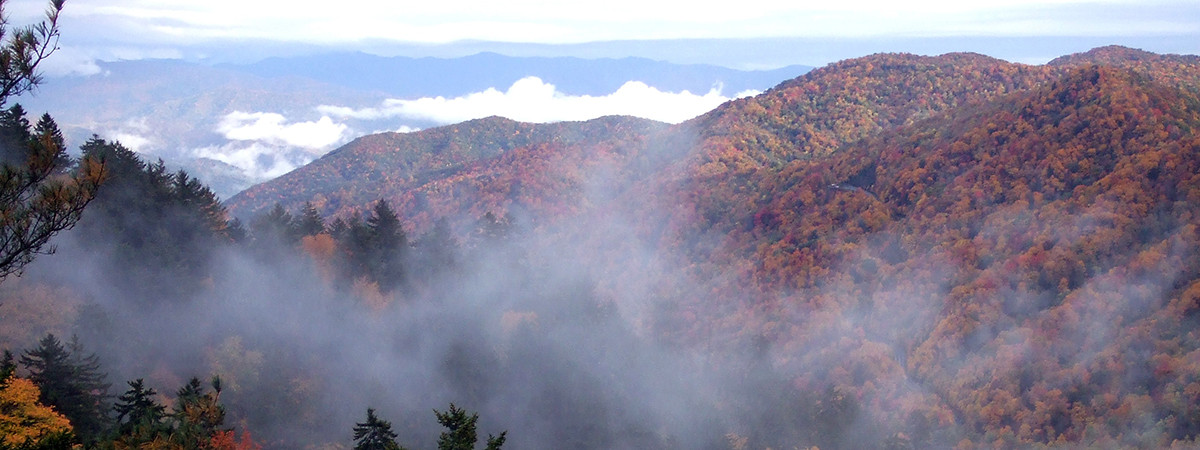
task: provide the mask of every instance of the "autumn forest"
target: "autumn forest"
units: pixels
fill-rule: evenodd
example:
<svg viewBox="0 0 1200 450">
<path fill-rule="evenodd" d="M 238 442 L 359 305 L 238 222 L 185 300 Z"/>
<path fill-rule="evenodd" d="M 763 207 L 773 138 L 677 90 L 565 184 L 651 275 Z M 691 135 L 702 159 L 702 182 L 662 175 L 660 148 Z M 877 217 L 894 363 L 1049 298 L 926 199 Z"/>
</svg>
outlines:
<svg viewBox="0 0 1200 450">
<path fill-rule="evenodd" d="M 1192 448 L 1200 441 L 1200 59 L 1106 46 L 1034 66 L 972 54 L 878 54 L 834 63 L 675 126 L 627 116 L 534 125 L 493 117 L 415 132 L 365 135 L 307 165 L 224 200 L 186 171 L 172 170 L 104 136 L 65 144 L 50 113 L 39 118 L 9 101 L 0 115 L 4 192 L 54 184 L 56 190 L 0 198 L 24 208 L 61 208 L 63 224 L 0 284 L 0 449 L 502 448 L 774 449 L 785 448 Z M 10 237 L 50 219 L 4 211 Z"/>
</svg>

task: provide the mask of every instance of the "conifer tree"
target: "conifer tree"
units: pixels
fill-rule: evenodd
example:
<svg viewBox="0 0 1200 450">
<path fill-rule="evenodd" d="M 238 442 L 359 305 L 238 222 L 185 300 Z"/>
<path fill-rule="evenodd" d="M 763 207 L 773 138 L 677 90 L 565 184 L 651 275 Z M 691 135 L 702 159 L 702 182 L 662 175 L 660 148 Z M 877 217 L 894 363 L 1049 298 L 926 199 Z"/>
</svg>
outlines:
<svg viewBox="0 0 1200 450">
<path fill-rule="evenodd" d="M 391 423 L 377 417 L 373 408 L 368 408 L 367 413 L 367 421 L 362 423 L 356 423 L 353 432 L 353 439 L 355 442 L 354 450 L 403 450 L 395 441 L 396 435 L 391 429 Z"/>
<path fill-rule="evenodd" d="M 0 383 L 2 383 L 11 377 L 15 375 L 16 367 L 14 360 L 14 356 L 12 352 L 6 349 L 4 350 L 2 359 L 0 359 Z"/>
<path fill-rule="evenodd" d="M 256 241 L 263 244 L 272 243 L 294 244 L 298 239 L 296 222 L 293 216 L 280 204 L 276 203 L 271 210 L 255 219 L 251 225 L 251 232 Z"/>
<path fill-rule="evenodd" d="M 300 236 L 312 236 L 324 233 L 325 229 L 324 221 L 314 205 L 310 202 L 305 202 L 301 210 L 300 215 L 296 220 L 297 234 Z"/>
<path fill-rule="evenodd" d="M 165 407 L 157 403 L 154 397 L 158 394 L 155 390 L 145 386 L 143 379 L 139 379 L 127 382 L 130 388 L 119 397 L 114 409 L 117 414 L 117 425 L 118 441 L 127 444 L 136 444 L 151 441 L 169 427 L 165 422 L 167 416 Z"/>
<path fill-rule="evenodd" d="M 404 284 L 406 274 L 404 268 L 404 264 L 408 254 L 408 246 L 407 237 L 397 215 L 386 200 L 381 199 L 375 205 L 370 216 L 366 219 L 366 226 L 369 231 L 368 243 L 365 254 L 368 272 L 372 279 L 378 283 L 381 288 L 388 290 Z"/>
<path fill-rule="evenodd" d="M 438 450 L 473 450 L 477 439 L 476 425 L 478 418 L 477 412 L 468 416 L 466 409 L 458 408 L 452 402 L 446 412 L 434 411 L 439 423 L 444 426 L 447 430 L 441 433 L 438 440 Z M 489 435 L 487 441 L 487 450 L 500 450 L 506 439 L 506 431 L 497 436 Z"/>
<path fill-rule="evenodd" d="M 7 109 L 0 111 L 0 161 L 15 165 L 24 163 L 29 154 L 28 144 L 33 140 L 29 122 L 26 117 L 26 113 L 22 106 L 18 103 Z"/>
<path fill-rule="evenodd" d="M 3 156 L 0 160 L 0 210 L 5 211 L 0 221 L 0 278 L 20 271 L 38 254 L 52 253 L 55 249 L 46 245 L 58 232 L 72 227 L 79 220 L 81 212 L 94 196 L 97 188 L 106 175 L 101 161 L 83 158 L 72 176 L 59 175 L 66 150 L 56 143 L 54 133 L 30 138 L 22 136 L 29 130 L 23 111 L 14 107 L 1 122 L 8 122 L 20 136 L 6 143 L 0 136 Z M 36 67 L 58 48 L 59 29 L 56 22 L 63 7 L 63 0 L 51 0 L 44 22 L 22 28 L 7 28 L 7 15 L 0 9 L 0 62 L 0 108 L 12 97 L 31 90 L 41 81 Z"/>
<path fill-rule="evenodd" d="M 220 378 L 214 377 L 212 381 L 213 392 L 206 392 L 198 378 L 193 378 L 177 392 L 176 403 L 172 416 L 177 425 L 174 437 L 182 443 L 203 442 L 219 431 L 224 423 L 225 409 L 219 402 L 220 388 Z"/>
<path fill-rule="evenodd" d="M 49 149 L 65 149 L 66 147 L 64 136 L 56 123 L 49 113 L 44 113 L 34 127 L 32 137 L 38 138 L 34 143 L 42 151 L 46 151 Z M 66 171 L 70 163 L 70 159 L 65 152 L 57 152 L 57 157 L 54 164 L 59 171 Z"/>
<path fill-rule="evenodd" d="M 78 339 L 73 337 L 69 345 L 65 346 L 51 333 L 41 340 L 36 348 L 26 351 L 20 358 L 22 364 L 30 374 L 30 378 L 41 390 L 40 401 L 66 416 L 72 424 L 79 439 L 84 442 L 89 442 L 99 436 L 108 426 L 107 408 L 108 384 L 104 382 L 106 375 L 100 371 L 98 359 L 95 354 L 86 355 Z"/>
</svg>

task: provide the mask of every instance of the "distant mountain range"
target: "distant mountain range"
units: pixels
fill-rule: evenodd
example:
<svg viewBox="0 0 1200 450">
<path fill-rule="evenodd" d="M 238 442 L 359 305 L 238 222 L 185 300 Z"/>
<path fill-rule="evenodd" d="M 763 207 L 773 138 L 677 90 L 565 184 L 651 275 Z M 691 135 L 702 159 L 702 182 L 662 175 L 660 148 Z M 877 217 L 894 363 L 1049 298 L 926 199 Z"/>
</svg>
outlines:
<svg viewBox="0 0 1200 450">
<path fill-rule="evenodd" d="M 46 78 L 36 94 L 17 100 L 33 113 L 50 112 L 65 131 L 73 148 L 94 134 L 121 142 L 153 158 L 163 158 L 171 166 L 185 168 L 210 184 L 225 199 L 248 186 L 289 171 L 358 136 L 385 130 L 414 129 L 440 125 L 435 121 L 418 117 L 374 116 L 337 117 L 316 109 L 323 105 L 353 110 L 378 107 L 387 99 L 453 98 L 492 89 L 502 92 L 524 77 L 534 76 L 557 87 L 558 92 L 579 96 L 604 96 L 612 93 L 628 81 L 639 81 L 664 92 L 688 91 L 702 95 L 717 87 L 726 95 L 749 90 L 760 91 L 811 69 L 802 65 L 767 71 L 739 71 L 716 66 L 671 64 L 642 59 L 517 58 L 488 53 L 454 59 L 381 57 L 360 53 L 335 53 L 326 55 L 268 59 L 252 64 L 205 65 L 175 60 L 146 60 L 99 63 L 100 74 Z"/>
<path fill-rule="evenodd" d="M 247 190 L 228 201 L 229 210 L 246 220 L 278 203 L 295 212 L 308 200 L 330 217 L 363 213 L 378 199 L 388 199 L 416 237 L 442 217 L 461 230 L 489 212 L 543 232 L 555 253 L 577 252 L 605 292 L 622 292 L 650 272 L 655 284 L 635 292 L 660 315 L 646 330 L 683 342 L 761 341 L 773 367 L 791 374 L 794 385 L 850 392 L 863 406 L 862 423 L 885 423 L 913 447 L 1053 445 L 1159 447 L 1196 440 L 1200 336 L 1196 336 L 1200 295 L 1200 57 L 1156 54 L 1110 46 L 1035 66 L 1015 64 L 976 54 L 918 55 L 880 54 L 834 63 L 676 126 L 622 117 L 540 126 L 492 118 L 411 133 L 365 136 L 287 175 Z"/>
</svg>

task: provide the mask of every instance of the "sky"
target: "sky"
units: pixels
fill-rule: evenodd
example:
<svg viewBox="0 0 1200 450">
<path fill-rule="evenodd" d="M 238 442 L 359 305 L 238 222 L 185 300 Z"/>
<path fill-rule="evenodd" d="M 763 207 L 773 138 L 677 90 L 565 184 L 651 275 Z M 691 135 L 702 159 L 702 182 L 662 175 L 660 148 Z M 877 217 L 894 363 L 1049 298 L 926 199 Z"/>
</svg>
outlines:
<svg viewBox="0 0 1200 450">
<path fill-rule="evenodd" d="M 795 1 L 763 0 L 716 1 L 710 0 L 622 0 L 555 2 L 540 0 L 450 0 L 438 1 L 344 0 L 336 2 L 303 0 L 68 0 L 63 19 L 63 47 L 76 63 L 93 57 L 105 60 L 153 57 L 219 57 L 220 48 L 233 52 L 228 43 L 250 41 L 281 51 L 307 46 L 392 48 L 392 52 L 419 52 L 472 42 L 515 43 L 532 45 L 579 45 L 598 42 L 625 42 L 629 53 L 637 53 L 638 42 L 670 40 L 705 40 L 806 39 L 824 42 L 862 40 L 911 42 L 915 40 L 1006 39 L 1101 39 L 1115 44 L 1130 39 L 1155 52 L 1199 53 L 1200 3 L 1194 0 L 1020 0 L 992 1 L 932 0 L 900 2 L 889 0 Z M 29 23 L 46 7 L 42 0 L 10 0 L 5 7 L 17 23 Z M 715 49 L 709 58 L 717 60 L 739 51 Z M 833 61 L 809 59 L 789 63 L 817 65 Z M 821 55 L 825 59 L 862 55 Z"/>
</svg>

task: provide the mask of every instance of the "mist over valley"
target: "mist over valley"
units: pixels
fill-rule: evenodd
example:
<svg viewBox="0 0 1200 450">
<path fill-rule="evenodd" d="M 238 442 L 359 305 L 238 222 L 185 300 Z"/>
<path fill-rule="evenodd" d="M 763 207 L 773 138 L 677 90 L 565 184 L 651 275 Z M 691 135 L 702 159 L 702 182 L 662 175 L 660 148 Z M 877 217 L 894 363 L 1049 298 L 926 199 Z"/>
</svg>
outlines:
<svg viewBox="0 0 1200 450">
<path fill-rule="evenodd" d="M 819 66 L 751 72 L 632 59 L 517 58 L 485 53 L 457 59 L 386 58 L 362 54 L 287 57 L 237 65 L 148 60 L 98 64 L 92 76 L 46 78 L 33 97 L 8 98 L 0 123 L 8 200 L 7 242 L 33 242 L 0 281 L 0 348 L 13 352 L 0 366 L 0 448 L 412 448 L 625 449 L 1194 447 L 1200 434 L 1200 336 L 1196 332 L 1200 290 L 1200 58 L 1109 45 L 1030 66 L 974 53 L 877 53 Z M 40 227 L 54 228 L 43 241 L 22 239 Z"/>
</svg>

